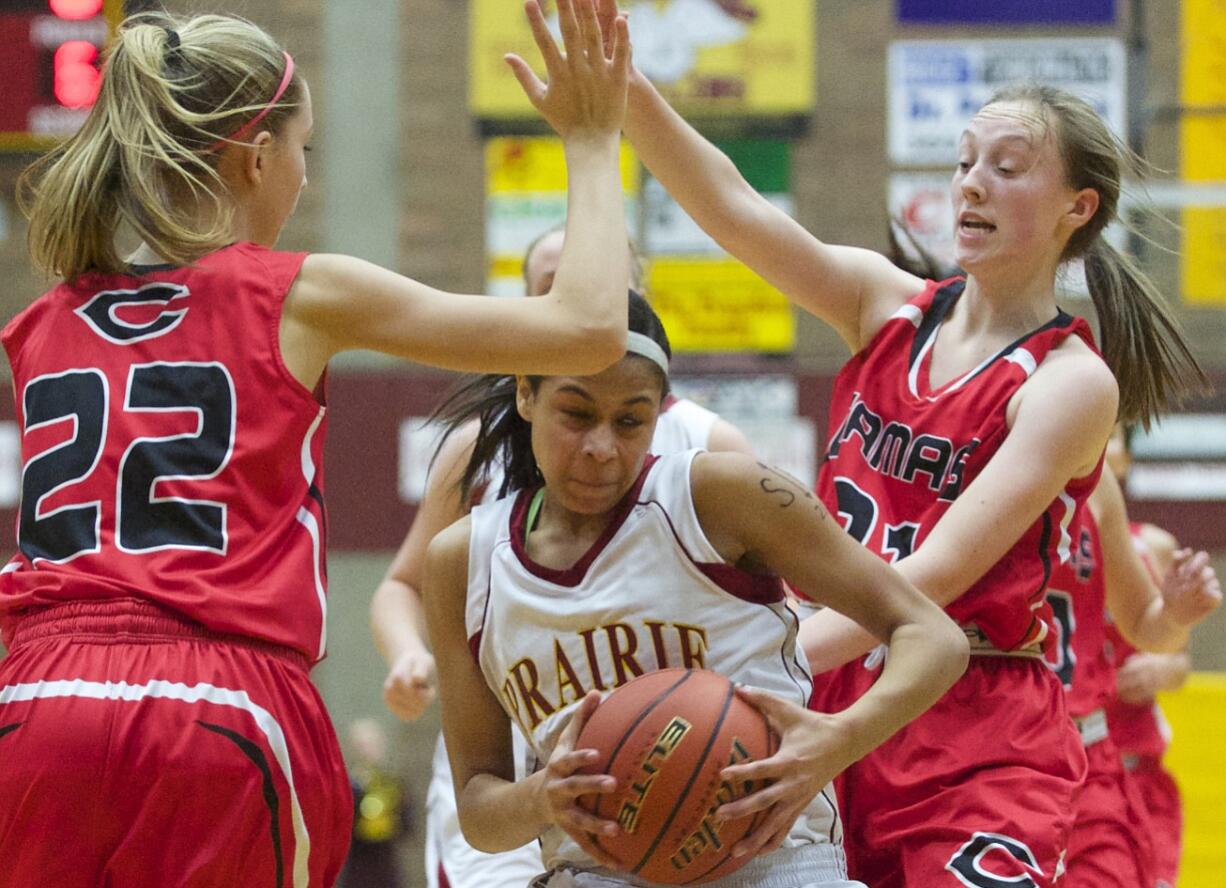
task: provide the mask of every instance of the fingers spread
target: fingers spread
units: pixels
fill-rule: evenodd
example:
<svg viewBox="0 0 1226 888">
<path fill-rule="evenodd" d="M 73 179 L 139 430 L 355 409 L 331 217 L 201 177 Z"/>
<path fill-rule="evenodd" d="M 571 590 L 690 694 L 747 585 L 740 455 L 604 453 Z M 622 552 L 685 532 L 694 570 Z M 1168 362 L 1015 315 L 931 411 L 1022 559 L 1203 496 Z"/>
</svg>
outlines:
<svg viewBox="0 0 1226 888">
<path fill-rule="evenodd" d="M 561 69 L 565 62 L 549 30 L 544 16 L 537 0 L 529 0 L 525 4 L 525 11 L 535 41 L 542 56 L 547 71 L 551 78 Z"/>
</svg>

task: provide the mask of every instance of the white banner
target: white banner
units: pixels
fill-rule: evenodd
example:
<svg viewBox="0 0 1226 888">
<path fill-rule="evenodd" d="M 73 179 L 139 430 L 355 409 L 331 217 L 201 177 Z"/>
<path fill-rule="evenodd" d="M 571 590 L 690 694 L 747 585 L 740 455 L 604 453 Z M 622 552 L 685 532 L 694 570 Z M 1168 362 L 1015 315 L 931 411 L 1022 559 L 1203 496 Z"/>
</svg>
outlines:
<svg viewBox="0 0 1226 888">
<path fill-rule="evenodd" d="M 1126 133 L 1126 58 L 1122 42 L 1109 38 L 1038 38 L 943 41 L 901 41 L 890 44 L 887 75 L 889 155 L 896 165 L 953 167 L 960 134 L 976 111 L 998 90 L 1010 84 L 1036 82 L 1063 88 L 1087 100 L 1121 137 Z"/>
</svg>

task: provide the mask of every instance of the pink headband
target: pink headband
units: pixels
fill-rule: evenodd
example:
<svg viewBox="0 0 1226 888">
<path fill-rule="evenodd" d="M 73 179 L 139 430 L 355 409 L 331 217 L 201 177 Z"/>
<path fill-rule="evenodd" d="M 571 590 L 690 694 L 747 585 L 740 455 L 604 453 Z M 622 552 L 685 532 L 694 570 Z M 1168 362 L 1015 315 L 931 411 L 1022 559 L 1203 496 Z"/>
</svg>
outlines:
<svg viewBox="0 0 1226 888">
<path fill-rule="evenodd" d="M 279 86 L 270 100 L 253 118 L 239 128 L 227 138 L 220 139 L 211 145 L 208 150 L 212 151 L 229 142 L 235 142 L 254 127 L 273 110 L 286 91 L 292 79 L 294 71 L 294 60 L 288 52 L 282 51 L 286 63 L 284 73 Z"/>
</svg>

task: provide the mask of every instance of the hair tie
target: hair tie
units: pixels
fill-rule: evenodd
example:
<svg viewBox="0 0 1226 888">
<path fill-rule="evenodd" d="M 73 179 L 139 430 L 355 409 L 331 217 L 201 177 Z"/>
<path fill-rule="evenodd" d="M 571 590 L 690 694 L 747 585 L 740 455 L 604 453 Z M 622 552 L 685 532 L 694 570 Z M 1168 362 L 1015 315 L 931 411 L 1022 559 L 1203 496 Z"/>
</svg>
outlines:
<svg viewBox="0 0 1226 888">
<path fill-rule="evenodd" d="M 168 27 L 163 29 L 167 36 L 167 41 L 170 51 L 172 52 L 180 48 L 181 42 L 179 34 L 174 30 Z"/>
</svg>

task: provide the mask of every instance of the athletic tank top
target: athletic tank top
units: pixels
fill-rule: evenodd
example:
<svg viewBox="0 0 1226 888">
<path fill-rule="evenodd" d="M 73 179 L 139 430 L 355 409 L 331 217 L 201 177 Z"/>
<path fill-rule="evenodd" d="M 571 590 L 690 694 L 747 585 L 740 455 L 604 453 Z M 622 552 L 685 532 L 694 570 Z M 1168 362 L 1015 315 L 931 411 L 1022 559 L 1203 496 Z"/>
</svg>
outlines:
<svg viewBox="0 0 1226 888">
<path fill-rule="evenodd" d="M 652 441 L 651 453 L 665 454 L 694 449 L 707 449 L 711 430 L 720 416 L 688 399 L 674 397 L 670 395 L 663 402 Z"/>
<path fill-rule="evenodd" d="M 248 636 L 295 648 L 314 661 L 325 651 L 325 517 L 321 478 L 325 408 L 286 368 L 279 350 L 279 324 L 284 300 L 306 254 L 271 251 L 250 243 L 237 243 L 205 256 L 192 267 L 141 267 L 121 275 L 86 274 L 52 289 L 13 319 L 1 334 L 13 369 L 17 419 L 22 432 L 23 484 L 18 526 L 18 552 L 0 573 L 0 625 L 25 608 L 65 601 L 134 597 L 169 607 L 217 632 Z"/>
<path fill-rule="evenodd" d="M 1055 636 L 1047 651 L 1047 662 L 1059 677 L 1066 690 L 1070 715 L 1079 719 L 1101 708 L 1114 691 L 1115 671 L 1106 637 L 1106 599 L 1104 569 L 1098 528 L 1090 509 L 1085 508 L 1072 529 L 1073 545 L 1070 559 L 1056 567 L 1046 594 L 1054 616 Z"/>
<path fill-rule="evenodd" d="M 963 292 L 965 280 L 959 278 L 929 283 L 923 292 L 898 309 L 867 346 L 843 366 L 834 383 L 827 450 L 818 480 L 818 494 L 850 534 L 889 563 L 905 557 L 917 548 L 956 498 L 978 476 L 1007 435 L 1006 411 L 1009 401 L 1052 349 L 1074 334 L 1093 346 L 1087 322 L 1060 312 L 1056 318 L 1014 342 L 963 375 L 934 390 L 928 384 L 931 351 L 941 324 Z M 1010 651 L 1044 640 L 1051 630 L 1051 612 L 1043 594 L 1055 566 L 1071 556 L 1070 522 L 1096 484 L 1101 464 L 1086 477 L 1072 480 L 1002 558 L 945 610 L 960 624 L 977 626 L 997 649 Z"/>
<path fill-rule="evenodd" d="M 1109 733 L 1122 753 L 1142 756 L 1161 757 L 1169 744 L 1171 737 L 1171 728 L 1156 701 L 1137 704 L 1127 703 L 1114 696 L 1114 687 L 1106 707 Z M 1134 545 L 1154 583 L 1160 586 L 1162 581 L 1153 562 L 1152 555 L 1143 540 L 1141 522 L 1130 522 L 1130 530 Z M 1137 650 L 1126 641 L 1113 624 L 1108 624 L 1107 633 L 1117 670 Z"/>
<path fill-rule="evenodd" d="M 571 569 L 556 570 L 534 563 L 525 551 L 525 522 L 533 491 L 525 491 L 472 510 L 466 619 L 469 644 L 488 684 L 532 746 L 538 760 L 546 761 L 579 700 L 592 688 L 608 692 L 643 673 L 669 667 L 706 668 L 804 706 L 812 689 L 807 664 L 797 642 L 797 619 L 787 605 L 779 579 L 748 574 L 723 561 L 707 539 L 695 513 L 690 486 L 690 467 L 696 451 L 649 458 L 634 486 L 615 510 L 608 527 Z M 832 787 L 824 788 L 797 821 L 788 840 L 788 845 L 841 842 Z M 597 864 L 556 827 L 542 837 L 543 858 L 547 868 L 569 862 L 586 868 Z"/>
</svg>

